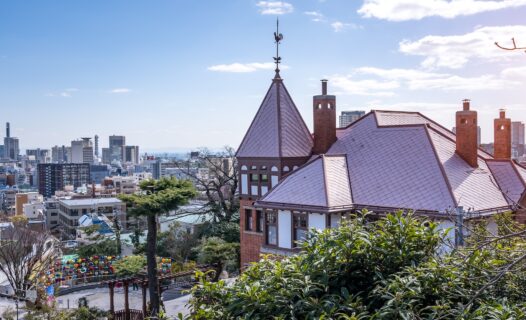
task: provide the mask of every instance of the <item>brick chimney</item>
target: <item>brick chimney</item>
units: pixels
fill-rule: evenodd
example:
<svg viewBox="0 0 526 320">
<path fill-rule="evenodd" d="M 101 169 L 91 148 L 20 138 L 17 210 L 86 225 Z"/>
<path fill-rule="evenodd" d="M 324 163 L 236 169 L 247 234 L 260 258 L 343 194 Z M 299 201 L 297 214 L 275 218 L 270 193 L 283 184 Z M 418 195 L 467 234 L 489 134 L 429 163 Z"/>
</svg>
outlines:
<svg viewBox="0 0 526 320">
<path fill-rule="evenodd" d="M 508 160 L 511 159 L 511 119 L 507 118 L 506 119 L 505 110 L 501 108 L 499 118 L 494 120 L 494 157 L 497 159 L 504 159 Z"/>
<path fill-rule="evenodd" d="M 470 99 L 463 99 L 463 111 L 456 111 L 456 153 L 466 161 L 471 167 L 476 168 L 478 167 L 478 133 L 477 112 L 470 110 Z"/>
<path fill-rule="evenodd" d="M 313 110 L 314 132 L 314 145 L 313 152 L 316 154 L 323 154 L 327 152 L 330 147 L 336 140 L 336 97 L 333 95 L 327 95 L 327 80 L 321 80 L 322 84 L 322 94 L 313 97 Z"/>
</svg>

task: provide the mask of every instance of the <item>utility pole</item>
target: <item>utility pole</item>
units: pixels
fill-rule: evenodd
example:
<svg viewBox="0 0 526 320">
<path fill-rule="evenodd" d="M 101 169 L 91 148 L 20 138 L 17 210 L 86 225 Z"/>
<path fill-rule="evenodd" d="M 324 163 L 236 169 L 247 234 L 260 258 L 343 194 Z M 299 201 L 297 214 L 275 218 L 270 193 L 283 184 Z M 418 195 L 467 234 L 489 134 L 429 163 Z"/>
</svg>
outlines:
<svg viewBox="0 0 526 320">
<path fill-rule="evenodd" d="M 464 244 L 464 236 L 463 232 L 464 216 L 465 212 L 463 207 L 461 206 L 460 206 L 456 208 L 455 231 L 455 247 L 463 246 Z"/>
</svg>

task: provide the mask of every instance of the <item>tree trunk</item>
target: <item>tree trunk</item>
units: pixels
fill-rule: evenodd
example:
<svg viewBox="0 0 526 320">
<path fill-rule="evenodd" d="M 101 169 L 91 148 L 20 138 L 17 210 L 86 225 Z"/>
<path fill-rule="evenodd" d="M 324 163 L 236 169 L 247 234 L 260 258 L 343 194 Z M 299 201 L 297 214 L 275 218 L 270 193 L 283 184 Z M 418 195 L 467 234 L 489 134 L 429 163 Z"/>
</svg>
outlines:
<svg viewBox="0 0 526 320">
<path fill-rule="evenodd" d="M 157 233 L 157 223 L 155 215 L 148 215 L 147 218 L 148 227 L 147 244 L 146 252 L 147 258 L 147 264 L 148 282 L 151 312 L 151 315 L 155 317 L 158 315 L 160 302 L 159 303 L 158 286 L 157 268 L 156 255 Z"/>
</svg>

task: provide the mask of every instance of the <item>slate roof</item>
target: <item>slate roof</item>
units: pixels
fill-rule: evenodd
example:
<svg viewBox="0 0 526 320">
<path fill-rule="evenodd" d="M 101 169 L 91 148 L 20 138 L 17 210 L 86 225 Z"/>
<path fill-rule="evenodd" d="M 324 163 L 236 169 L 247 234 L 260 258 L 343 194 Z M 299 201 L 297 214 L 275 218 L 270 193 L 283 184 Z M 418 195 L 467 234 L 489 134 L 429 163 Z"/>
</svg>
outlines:
<svg viewBox="0 0 526 320">
<path fill-rule="evenodd" d="M 493 173 L 497 182 L 506 198 L 509 204 L 513 206 L 519 202 L 526 189 L 526 175 L 522 176 L 521 171 L 525 170 L 516 165 L 513 161 L 505 160 L 493 160 L 487 162 L 488 166 Z"/>
<path fill-rule="evenodd" d="M 520 184 L 525 182 L 526 170 L 510 162 L 510 167 L 498 163 L 487 153 L 479 151 L 479 168 L 471 168 L 456 152 L 455 134 L 417 112 L 373 111 L 344 129 L 338 130 L 337 139 L 324 157 L 314 157 L 305 165 L 287 176 L 261 200 L 257 201 L 256 206 L 273 208 L 284 207 L 318 206 L 320 212 L 343 211 L 353 208 L 379 208 L 387 210 L 406 209 L 443 214 L 459 206 L 474 213 L 490 213 L 505 210 L 512 207 L 508 197 L 515 200 L 522 194 Z M 345 159 L 346 170 L 339 169 L 338 174 L 327 174 L 322 160 L 334 158 Z M 344 191 L 346 185 L 337 182 L 340 177 L 346 177 L 349 189 Z M 327 194 L 331 197 L 338 197 L 339 201 L 333 202 L 327 201 Z M 339 185 L 337 189 L 331 190 L 330 185 Z"/>
<path fill-rule="evenodd" d="M 239 159 L 245 157 L 252 158 L 309 157 L 311 154 L 313 143 L 312 137 L 307 127 L 293 101 L 280 78 L 275 78 L 272 83 L 265 97 L 236 154 Z"/>
<path fill-rule="evenodd" d="M 347 170 L 346 156 L 318 156 L 306 164 L 301 168 L 293 172 L 284 180 L 273 189 L 275 192 L 265 198 L 265 202 L 269 205 L 274 204 L 275 208 L 280 208 L 280 203 L 287 202 L 287 208 L 291 207 L 308 209 L 341 208 L 348 207 L 352 202 L 351 190 Z M 307 188 L 298 188 L 298 186 L 310 186 Z"/>
</svg>

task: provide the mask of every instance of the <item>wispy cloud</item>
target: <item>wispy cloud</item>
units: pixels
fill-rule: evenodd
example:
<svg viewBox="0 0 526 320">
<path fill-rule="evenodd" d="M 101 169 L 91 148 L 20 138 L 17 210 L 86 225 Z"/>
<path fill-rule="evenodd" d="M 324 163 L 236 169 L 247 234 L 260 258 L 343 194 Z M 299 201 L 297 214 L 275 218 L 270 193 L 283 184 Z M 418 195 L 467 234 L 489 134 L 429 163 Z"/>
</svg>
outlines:
<svg viewBox="0 0 526 320">
<path fill-rule="evenodd" d="M 397 81 L 387 81 L 367 79 L 357 79 L 352 75 L 333 75 L 329 77 L 334 87 L 340 90 L 338 93 L 343 94 L 357 95 L 372 96 L 390 96 L 394 95 L 393 89 L 397 89 L 400 85 Z"/>
<path fill-rule="evenodd" d="M 108 92 L 115 94 L 119 94 L 128 93 L 132 91 L 131 89 L 127 88 L 116 88 L 111 90 Z"/>
<path fill-rule="evenodd" d="M 494 42 L 498 41 L 500 42 L 510 38 L 510 35 L 526 34 L 526 26 L 522 25 L 517 25 L 513 26 L 489 26 L 477 28 L 473 31 L 462 35 L 441 36 L 429 35 L 415 41 L 405 40 L 399 43 L 399 51 L 409 55 L 423 56 L 425 58 L 421 64 L 423 68 L 433 69 L 431 68 L 445 67 L 455 69 L 461 68 L 473 58 L 482 59 L 493 61 L 510 59 L 513 56 L 523 55 L 523 52 L 515 52 L 511 54 L 506 54 L 495 46 Z"/>
<path fill-rule="evenodd" d="M 320 22 L 325 21 L 325 18 L 323 14 L 317 11 L 307 11 L 303 13 L 306 14 L 304 15 L 310 16 L 312 21 L 316 22 Z"/>
<path fill-rule="evenodd" d="M 264 15 L 280 15 L 287 14 L 293 12 L 294 8 L 293 8 L 292 4 L 286 2 L 278 1 L 260 1 L 255 5 L 260 8 L 259 9 L 260 13 Z"/>
<path fill-rule="evenodd" d="M 331 27 L 333 28 L 334 32 L 340 32 L 346 29 L 361 29 L 362 27 L 362 26 L 352 23 L 346 23 L 339 21 L 334 21 L 336 22 L 331 23 Z"/>
<path fill-rule="evenodd" d="M 453 0 L 434 0 L 430 1 L 416 0 L 403 0 L 399 1 L 387 0 L 365 0 L 363 4 L 357 12 L 362 16 L 368 18 L 375 18 L 393 21 L 419 20 L 426 17 L 435 16 L 451 19 L 460 16 L 474 15 L 479 13 L 523 6 L 526 6 L 526 0 Z"/>
<path fill-rule="evenodd" d="M 275 69 L 275 64 L 271 62 L 264 63 L 243 63 L 221 64 L 208 67 L 208 71 L 222 72 L 241 73 L 245 73 L 254 72 L 260 70 L 271 70 Z M 280 65 L 280 69 L 286 69 L 289 67 L 285 65 Z"/>
<path fill-rule="evenodd" d="M 56 93 L 50 92 L 52 93 L 46 93 L 45 96 L 50 97 L 57 97 L 70 98 L 74 92 L 76 92 L 80 91 L 79 89 L 75 88 L 67 88 L 60 92 L 54 92 Z"/>
</svg>

